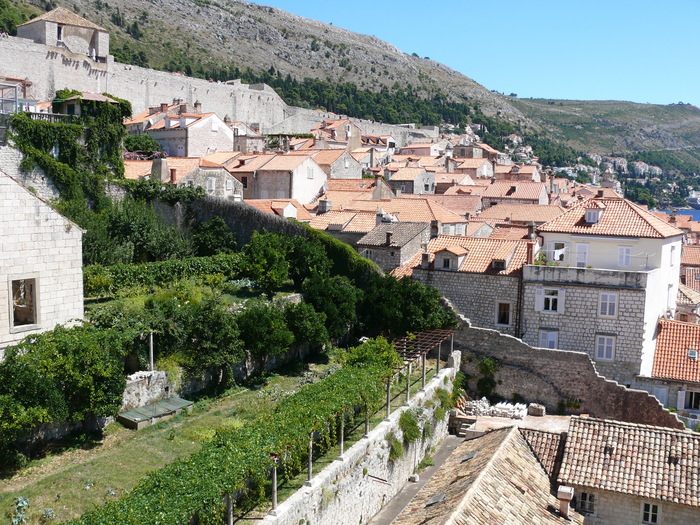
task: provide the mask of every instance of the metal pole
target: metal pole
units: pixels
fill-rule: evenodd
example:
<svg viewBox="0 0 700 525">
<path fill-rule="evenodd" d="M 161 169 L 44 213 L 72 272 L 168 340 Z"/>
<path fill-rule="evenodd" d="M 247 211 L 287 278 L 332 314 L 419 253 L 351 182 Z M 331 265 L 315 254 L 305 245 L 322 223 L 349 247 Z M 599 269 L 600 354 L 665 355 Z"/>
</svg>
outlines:
<svg viewBox="0 0 700 525">
<path fill-rule="evenodd" d="M 366 410 L 365 425 L 365 432 L 363 438 L 367 438 L 369 434 L 370 424 L 370 416 L 369 407 L 370 406 L 366 405 L 365 410 Z"/>
<path fill-rule="evenodd" d="M 451 344 L 450 349 L 452 354 L 454 351 L 454 334 L 452 334 L 451 337 Z"/>
<path fill-rule="evenodd" d="M 437 365 L 436 376 L 438 375 L 440 371 L 441 357 L 441 344 L 442 344 L 441 342 L 438 346 Z"/>
<path fill-rule="evenodd" d="M 410 400 L 410 378 L 412 369 L 412 365 L 413 364 L 409 363 L 407 372 L 406 381 L 406 398 L 405 405 L 408 405 Z"/>
<path fill-rule="evenodd" d="M 387 378 L 387 383 L 386 404 L 386 419 L 388 420 L 390 416 L 391 412 L 391 378 Z"/>
<path fill-rule="evenodd" d="M 310 484 L 311 482 L 312 476 L 313 454 L 313 432 L 310 433 L 309 447 L 308 468 L 307 483 Z"/>
<path fill-rule="evenodd" d="M 230 495 L 228 493 L 226 496 L 226 503 L 227 521 L 227 525 L 233 525 L 233 501 Z"/>
<path fill-rule="evenodd" d="M 422 357 L 422 390 L 425 390 L 426 382 L 426 371 L 427 353 L 424 353 Z"/>
<path fill-rule="evenodd" d="M 272 511 L 275 511 L 277 507 L 277 472 L 278 458 L 273 458 L 272 481 Z"/>
<path fill-rule="evenodd" d="M 149 363 L 150 371 L 153 371 L 155 369 L 154 364 L 154 351 L 153 332 L 149 332 Z"/>
</svg>

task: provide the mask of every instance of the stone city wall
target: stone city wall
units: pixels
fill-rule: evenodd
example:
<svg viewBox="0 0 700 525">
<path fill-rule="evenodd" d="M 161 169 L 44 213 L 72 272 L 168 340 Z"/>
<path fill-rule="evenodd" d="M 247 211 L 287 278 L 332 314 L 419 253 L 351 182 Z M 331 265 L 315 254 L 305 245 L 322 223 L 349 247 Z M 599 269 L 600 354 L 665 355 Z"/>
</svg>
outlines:
<svg viewBox="0 0 700 525">
<path fill-rule="evenodd" d="M 546 349 L 533 347 L 514 337 L 492 330 L 473 327 L 464 317 L 455 335 L 455 349 L 462 351 L 462 371 L 471 376 L 470 388 L 480 376 L 476 365 L 482 357 L 494 357 L 502 367 L 495 375 L 497 383 L 494 393 L 510 400 L 516 394 L 526 401 L 544 404 L 549 412 L 556 412 L 563 402 L 570 413 L 588 413 L 592 416 L 635 423 L 683 429 L 683 425 L 676 416 L 668 411 L 648 392 L 630 389 L 602 377 L 586 353 Z"/>
<path fill-rule="evenodd" d="M 403 439 L 398 424 L 401 413 L 408 409 L 404 407 L 391 414 L 390 418 L 377 426 L 367 436 L 345 451 L 342 459 L 338 459 L 313 477 L 310 486 L 302 488 L 278 506 L 275 515 L 268 515 L 262 521 L 262 525 L 297 525 L 301 524 L 326 525 L 354 525 L 368 523 L 371 518 L 404 487 L 415 468 L 425 455 L 447 435 L 447 422 L 437 425 L 431 438 L 420 440 L 407 447 L 402 458 L 395 461 L 388 461 L 389 449 L 387 437 L 391 432 L 399 439 Z M 432 399 L 436 390 L 442 388 L 451 391 L 459 360 L 459 353 L 454 351 L 448 363 L 448 368 L 442 369 L 438 377 L 431 380 L 424 391 L 411 398 L 410 407 L 423 407 L 431 420 L 434 407 L 426 406 L 426 402 Z"/>
</svg>

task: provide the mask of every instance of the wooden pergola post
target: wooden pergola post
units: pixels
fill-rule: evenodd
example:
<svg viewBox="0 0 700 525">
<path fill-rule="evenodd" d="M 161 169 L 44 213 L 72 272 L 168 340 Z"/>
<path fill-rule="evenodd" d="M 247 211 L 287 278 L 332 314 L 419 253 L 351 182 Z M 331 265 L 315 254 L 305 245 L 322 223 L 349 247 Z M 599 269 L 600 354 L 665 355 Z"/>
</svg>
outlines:
<svg viewBox="0 0 700 525">
<path fill-rule="evenodd" d="M 404 405 L 408 407 L 410 400 L 410 378 L 412 370 L 412 365 L 413 364 L 409 363 L 407 373 L 406 380 L 407 384 L 406 385 L 406 399 Z"/>
<path fill-rule="evenodd" d="M 427 353 L 422 354 L 422 386 L 421 390 L 423 391 L 425 390 L 426 382 L 426 371 Z"/>
<path fill-rule="evenodd" d="M 437 363 L 436 377 L 438 375 L 440 371 L 441 359 L 441 347 L 442 343 L 441 342 L 438 346 Z"/>
<path fill-rule="evenodd" d="M 340 414 L 340 431 L 339 442 L 340 446 L 339 455 L 339 459 L 342 459 L 342 457 L 344 453 L 344 427 L 345 411 L 343 410 Z"/>
<path fill-rule="evenodd" d="M 313 469 L 313 432 L 310 433 L 308 456 L 308 467 L 307 480 L 305 485 L 310 486 L 311 484 Z"/>
<path fill-rule="evenodd" d="M 391 413 L 391 377 L 387 378 L 386 401 L 386 419 L 384 419 L 388 421 L 390 417 Z"/>
</svg>

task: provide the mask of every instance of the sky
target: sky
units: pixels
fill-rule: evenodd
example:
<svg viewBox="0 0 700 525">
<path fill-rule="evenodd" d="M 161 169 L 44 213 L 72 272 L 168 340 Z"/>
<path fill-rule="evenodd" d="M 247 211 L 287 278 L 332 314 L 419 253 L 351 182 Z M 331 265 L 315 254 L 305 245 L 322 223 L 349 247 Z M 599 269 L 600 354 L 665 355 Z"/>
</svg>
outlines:
<svg viewBox="0 0 700 525">
<path fill-rule="evenodd" d="M 329 0 L 254 0 L 256 2 L 363 34 L 375 36 L 394 45 L 405 53 L 413 53 L 436 60 L 469 77 L 489 89 L 522 97 L 586 100 L 622 100 L 651 104 L 690 103 L 700 108 L 700 0 L 606 0 L 480 0 L 333 1 Z"/>
</svg>

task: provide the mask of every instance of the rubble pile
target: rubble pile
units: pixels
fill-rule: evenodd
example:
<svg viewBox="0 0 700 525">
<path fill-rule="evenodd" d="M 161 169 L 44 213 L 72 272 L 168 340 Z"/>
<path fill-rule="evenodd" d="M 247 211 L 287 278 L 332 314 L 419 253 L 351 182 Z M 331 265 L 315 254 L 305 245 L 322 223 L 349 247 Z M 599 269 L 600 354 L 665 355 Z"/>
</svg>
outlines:
<svg viewBox="0 0 700 525">
<path fill-rule="evenodd" d="M 464 405 L 459 407 L 466 415 L 483 416 L 504 417 L 514 419 L 523 419 L 527 413 L 527 405 L 520 403 L 513 403 L 501 402 L 492 406 L 486 397 L 479 400 L 466 401 Z"/>
</svg>

